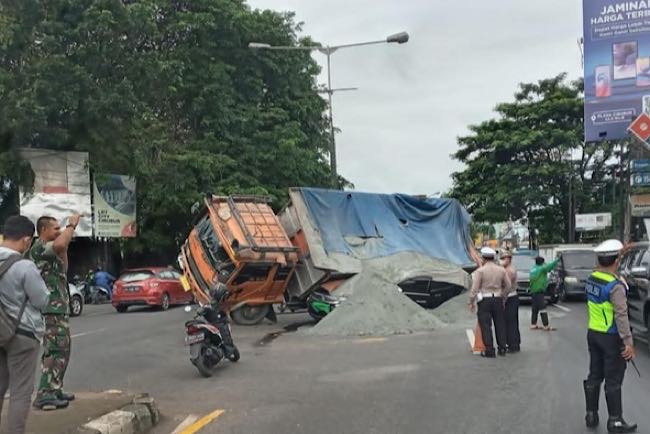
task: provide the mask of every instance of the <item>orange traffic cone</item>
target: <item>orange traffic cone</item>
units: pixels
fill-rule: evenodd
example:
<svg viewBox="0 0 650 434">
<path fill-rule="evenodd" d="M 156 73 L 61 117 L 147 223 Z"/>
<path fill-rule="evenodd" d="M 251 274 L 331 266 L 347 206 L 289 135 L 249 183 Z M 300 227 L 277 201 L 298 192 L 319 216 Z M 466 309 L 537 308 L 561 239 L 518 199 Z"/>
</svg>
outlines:
<svg viewBox="0 0 650 434">
<path fill-rule="evenodd" d="M 481 329 L 478 323 L 477 324 L 474 333 L 475 338 L 474 341 L 473 349 L 472 349 L 474 354 L 479 354 L 484 351 L 486 350 L 482 337 Z"/>
</svg>

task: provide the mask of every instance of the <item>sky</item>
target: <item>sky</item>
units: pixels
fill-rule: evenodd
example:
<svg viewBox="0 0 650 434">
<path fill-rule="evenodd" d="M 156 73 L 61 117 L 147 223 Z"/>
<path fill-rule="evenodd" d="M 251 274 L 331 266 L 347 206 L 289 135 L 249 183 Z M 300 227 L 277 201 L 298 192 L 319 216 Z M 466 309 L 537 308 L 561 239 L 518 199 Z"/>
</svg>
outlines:
<svg viewBox="0 0 650 434">
<path fill-rule="evenodd" d="M 332 55 L 332 87 L 358 87 L 359 91 L 334 93 L 333 105 L 335 126 L 342 130 L 336 136 L 339 173 L 354 184 L 356 190 L 385 193 L 434 194 L 447 191 L 452 185 L 451 173 L 462 169 L 462 165 L 450 156 L 458 149 L 457 138 L 468 133 L 467 126 L 495 117 L 493 110 L 497 103 L 512 100 L 519 83 L 536 81 L 567 71 L 571 80 L 581 77 L 580 51 L 577 42 L 582 32 L 582 2 L 578 0 L 547 0 L 539 2 L 516 0 L 479 1 L 417 0 L 248 0 L 252 8 L 295 11 L 297 21 L 303 21 L 303 35 L 309 35 L 326 46 L 384 39 L 388 35 L 402 31 L 411 34 L 408 44 L 385 44 L 341 50 Z M 314 52 L 313 58 L 325 67 L 326 56 Z M 326 83 L 326 75 L 322 73 L 318 83 Z"/>
</svg>

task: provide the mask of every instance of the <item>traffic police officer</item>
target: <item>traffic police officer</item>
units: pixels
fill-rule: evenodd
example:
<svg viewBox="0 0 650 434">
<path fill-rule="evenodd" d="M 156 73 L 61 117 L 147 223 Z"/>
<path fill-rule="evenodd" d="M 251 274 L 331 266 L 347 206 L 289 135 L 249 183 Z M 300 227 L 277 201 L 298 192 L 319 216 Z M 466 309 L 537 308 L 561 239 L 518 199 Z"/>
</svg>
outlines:
<svg viewBox="0 0 650 434">
<path fill-rule="evenodd" d="M 594 428 L 599 425 L 598 408 L 601 383 L 605 380 L 605 394 L 609 415 L 607 427 L 609 433 L 628 433 L 636 431 L 637 425 L 626 423 L 622 416 L 622 386 L 627 362 L 636 356 L 628 317 L 627 294 L 627 287 L 615 274 L 619 264 L 619 256 L 624 246 L 617 240 L 607 240 L 595 248 L 598 266 L 587 281 L 586 288 L 589 315 L 588 346 L 590 358 L 589 376 L 584 382 L 584 388 L 586 403 L 586 415 L 585 419 L 587 427 Z"/>
<path fill-rule="evenodd" d="M 473 313 L 476 309 L 475 304 L 478 300 L 478 319 L 483 339 L 486 349 L 482 354 L 483 357 L 495 358 L 495 353 L 492 332 L 492 323 L 494 323 L 498 352 L 502 356 L 506 354 L 506 337 L 503 296 L 510 290 L 510 281 L 504 268 L 498 265 L 495 261 L 496 252 L 490 248 L 482 248 L 481 253 L 485 264 L 473 273 L 473 281 L 468 305 Z"/>
<path fill-rule="evenodd" d="M 507 344 L 508 348 L 508 352 L 513 353 L 520 351 L 520 341 L 519 318 L 518 314 L 519 310 L 519 298 L 517 292 L 517 271 L 512 263 L 512 255 L 510 251 L 506 250 L 501 255 L 503 265 L 510 282 L 510 288 L 504 296 L 505 300 L 505 313 L 506 335 Z"/>
</svg>

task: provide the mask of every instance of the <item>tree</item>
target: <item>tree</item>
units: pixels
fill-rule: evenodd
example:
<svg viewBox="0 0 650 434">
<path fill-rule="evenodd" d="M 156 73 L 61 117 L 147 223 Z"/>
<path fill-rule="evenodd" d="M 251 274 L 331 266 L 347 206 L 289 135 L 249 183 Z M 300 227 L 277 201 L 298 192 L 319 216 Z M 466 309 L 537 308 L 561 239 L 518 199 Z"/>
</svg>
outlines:
<svg viewBox="0 0 650 434">
<path fill-rule="evenodd" d="M 8 102 L 0 108 L 0 122 L 11 135 L 9 148 L 30 147 L 89 152 L 93 173 L 120 173 L 137 177 L 139 238 L 125 244 L 127 251 L 143 257 L 164 251 L 166 259 L 175 256 L 189 229 L 191 205 L 208 193 L 255 193 L 271 196 L 277 208 L 286 200 L 287 187 L 299 185 L 326 186 L 328 182 L 326 102 L 314 91 L 319 68 L 307 52 L 257 52 L 247 48 L 249 42 L 259 40 L 286 46 L 313 42 L 297 36 L 300 29 L 291 13 L 252 10 L 241 0 L 101 0 L 50 0 L 9 0 L 0 6 L 0 23 L 14 23 L 0 28 L 0 100 Z"/>
<path fill-rule="evenodd" d="M 499 104 L 496 108 L 497 118 L 469 127 L 472 134 L 458 138 L 460 149 L 452 156 L 466 165 L 465 169 L 452 175 L 454 183 L 451 195 L 465 204 L 476 220 L 494 223 L 502 221 L 527 219 L 530 227 L 540 230 L 540 242 L 554 242 L 573 240 L 574 234 L 572 218 L 576 212 L 602 210 L 599 204 L 603 190 L 612 180 L 611 160 L 614 153 L 613 143 L 583 143 L 583 85 L 581 81 L 567 83 L 565 73 L 555 77 L 534 83 L 520 85 L 513 102 Z"/>
</svg>

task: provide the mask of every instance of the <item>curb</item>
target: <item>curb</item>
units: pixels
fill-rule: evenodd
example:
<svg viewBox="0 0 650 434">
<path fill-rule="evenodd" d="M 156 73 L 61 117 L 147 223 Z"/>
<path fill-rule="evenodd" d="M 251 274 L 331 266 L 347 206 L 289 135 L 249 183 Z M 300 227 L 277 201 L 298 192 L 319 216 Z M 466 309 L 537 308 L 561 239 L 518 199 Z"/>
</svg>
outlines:
<svg viewBox="0 0 650 434">
<path fill-rule="evenodd" d="M 144 433 L 160 422 L 160 414 L 154 399 L 147 394 L 140 394 L 133 399 L 132 403 L 85 424 L 77 429 L 77 433 L 82 434 L 115 434 L 119 433 L 130 434 Z"/>
</svg>

